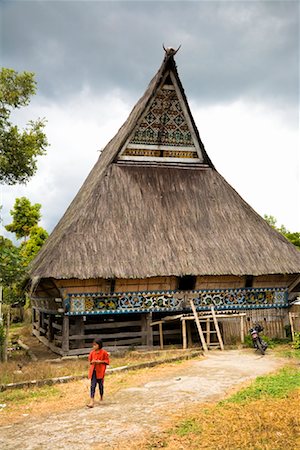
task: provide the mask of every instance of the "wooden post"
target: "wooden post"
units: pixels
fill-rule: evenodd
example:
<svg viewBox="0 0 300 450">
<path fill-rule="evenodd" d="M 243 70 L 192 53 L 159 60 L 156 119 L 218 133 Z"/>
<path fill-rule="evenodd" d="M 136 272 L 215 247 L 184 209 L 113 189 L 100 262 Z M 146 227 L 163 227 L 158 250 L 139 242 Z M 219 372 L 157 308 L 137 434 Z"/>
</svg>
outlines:
<svg viewBox="0 0 300 450">
<path fill-rule="evenodd" d="M 240 317 L 240 325 L 241 329 L 240 327 L 241 335 L 241 343 L 243 344 L 245 339 L 244 326 L 244 317 L 242 314 Z"/>
<path fill-rule="evenodd" d="M 147 314 L 146 318 L 146 322 L 147 340 L 146 338 L 147 346 L 149 347 L 153 347 L 153 330 L 151 326 L 152 318 L 152 312 L 151 312 Z"/>
<path fill-rule="evenodd" d="M 78 340 L 77 341 L 77 347 L 79 348 L 83 348 L 85 343 L 84 336 L 84 323 L 83 316 L 76 316 L 75 319 L 74 334 L 82 336 L 82 339 Z"/>
<path fill-rule="evenodd" d="M 210 320 L 208 317 L 206 320 L 206 340 L 207 346 L 209 349 L 210 343 Z"/>
<path fill-rule="evenodd" d="M 183 349 L 187 349 L 187 342 L 186 325 L 186 321 L 183 317 L 182 324 L 182 333 L 183 345 Z"/>
<path fill-rule="evenodd" d="M 53 321 L 53 316 L 54 315 L 50 314 L 48 316 L 48 324 L 47 337 L 49 342 L 52 342 L 54 338 L 54 334 Z"/>
<path fill-rule="evenodd" d="M 62 350 L 64 354 L 67 354 L 69 351 L 69 316 L 65 315 L 63 316 L 62 335 Z"/>
<path fill-rule="evenodd" d="M 192 336 L 191 326 L 191 322 L 189 321 L 187 321 L 187 337 L 188 341 L 187 343 L 188 347 L 192 347 L 193 343 Z"/>
<path fill-rule="evenodd" d="M 223 341 L 221 335 L 218 323 L 216 316 L 215 311 L 213 306 L 211 306 L 211 310 L 215 327 L 216 331 L 220 346 L 220 347 L 223 352 L 224 348 Z"/>
<path fill-rule="evenodd" d="M 190 299 L 190 302 L 191 308 L 193 312 L 199 335 L 200 339 L 204 352 L 207 352 L 208 350 L 204 337 L 203 333 L 199 319 L 196 309 L 195 305 L 194 304 L 193 299 Z"/>
<path fill-rule="evenodd" d="M 162 326 L 162 322 L 161 322 L 157 325 L 159 325 L 159 329 L 160 343 L 160 349 L 162 350 L 164 345 L 163 342 L 163 335 Z"/>
<path fill-rule="evenodd" d="M 292 341 L 294 341 L 294 326 L 293 319 L 293 315 L 290 311 L 289 313 L 289 318 L 291 329 L 291 330 Z"/>
</svg>

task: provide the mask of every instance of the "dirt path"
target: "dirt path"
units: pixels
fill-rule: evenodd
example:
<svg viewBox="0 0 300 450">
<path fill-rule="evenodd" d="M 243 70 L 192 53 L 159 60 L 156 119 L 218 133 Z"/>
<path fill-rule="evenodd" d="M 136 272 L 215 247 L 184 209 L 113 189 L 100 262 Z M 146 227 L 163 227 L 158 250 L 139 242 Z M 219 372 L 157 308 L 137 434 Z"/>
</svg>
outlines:
<svg viewBox="0 0 300 450">
<path fill-rule="evenodd" d="M 82 450 L 91 449 L 98 445 L 102 444 L 105 449 L 114 448 L 120 440 L 144 433 L 149 431 L 153 432 L 158 431 L 161 421 L 166 418 L 167 414 L 195 402 L 208 402 L 220 399 L 236 386 L 248 380 L 272 371 L 283 365 L 284 361 L 276 358 L 269 354 L 262 357 L 251 351 L 232 350 L 223 352 L 211 351 L 205 360 L 197 361 L 187 361 L 177 365 L 173 365 L 157 377 L 153 374 L 143 378 L 142 382 L 133 387 L 121 389 L 115 396 L 107 396 L 107 400 L 93 409 L 80 409 L 59 414 L 52 414 L 42 419 L 31 419 L 21 424 L 5 426 L 0 429 L 0 447 L 9 450 L 17 449 L 28 450 L 72 450 Z"/>
</svg>

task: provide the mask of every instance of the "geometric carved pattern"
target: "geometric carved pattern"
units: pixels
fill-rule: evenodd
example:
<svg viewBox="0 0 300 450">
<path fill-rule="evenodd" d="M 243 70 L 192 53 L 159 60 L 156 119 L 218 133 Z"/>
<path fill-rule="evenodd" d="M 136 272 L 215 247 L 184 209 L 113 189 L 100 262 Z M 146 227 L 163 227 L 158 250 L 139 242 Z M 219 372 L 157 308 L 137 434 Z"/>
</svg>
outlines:
<svg viewBox="0 0 300 450">
<path fill-rule="evenodd" d="M 190 131 L 185 119 L 184 115 L 175 90 L 172 86 L 166 86 L 159 90 L 146 116 L 135 131 L 130 143 L 131 144 L 148 144 L 174 146 L 194 147 L 194 145 Z"/>
<path fill-rule="evenodd" d="M 240 289 L 212 290 L 198 291 L 198 295 L 194 299 L 195 306 L 200 308 L 212 305 L 224 308 L 228 307 L 233 308 L 244 308 L 257 307 L 284 306 L 287 302 L 287 290 L 280 288 L 275 289 L 267 288 L 256 289 L 248 288 L 242 288 Z"/>
<path fill-rule="evenodd" d="M 119 293 L 110 294 L 98 293 L 91 293 L 69 294 L 68 298 L 64 301 L 65 312 L 68 314 L 94 314 L 117 313 L 162 311 L 190 311 L 189 304 L 185 302 L 185 298 L 193 298 L 197 310 L 207 310 L 213 305 L 217 310 L 236 309 L 250 309 L 280 307 L 284 307 L 288 305 L 288 296 L 287 289 L 281 288 L 241 288 L 239 289 L 228 289 L 196 290 L 187 292 L 179 291 L 150 291 Z"/>
</svg>

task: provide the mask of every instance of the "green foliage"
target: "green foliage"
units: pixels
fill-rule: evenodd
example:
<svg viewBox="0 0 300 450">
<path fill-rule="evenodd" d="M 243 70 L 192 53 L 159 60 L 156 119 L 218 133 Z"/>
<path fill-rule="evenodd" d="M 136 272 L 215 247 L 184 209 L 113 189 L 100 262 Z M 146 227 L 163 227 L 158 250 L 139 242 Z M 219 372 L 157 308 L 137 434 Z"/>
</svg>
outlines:
<svg viewBox="0 0 300 450">
<path fill-rule="evenodd" d="M 13 222 L 10 224 L 5 226 L 6 230 L 16 234 L 17 239 L 24 237 L 29 236 L 31 229 L 37 225 L 41 217 L 40 208 L 41 210 L 41 205 L 37 203 L 37 204 L 32 205 L 30 201 L 26 197 L 16 198 L 14 208 L 9 212 L 13 218 Z"/>
<path fill-rule="evenodd" d="M 269 225 L 273 228 L 279 232 L 284 236 L 294 245 L 299 249 L 300 249 L 300 232 L 290 232 L 290 231 L 286 229 L 284 225 L 282 225 L 279 227 L 276 226 L 277 221 L 275 217 L 273 216 L 264 215 L 264 218 Z"/>
<path fill-rule="evenodd" d="M 300 333 L 298 332 L 297 334 L 297 331 L 294 335 L 294 339 L 293 346 L 294 349 L 300 349 Z"/>
<path fill-rule="evenodd" d="M 10 122 L 10 116 L 13 110 L 29 105 L 30 97 L 36 93 L 36 84 L 33 73 L 29 72 L 18 73 L 12 69 L 2 68 L 0 72 L 0 183 L 4 183 L 12 185 L 19 183 L 25 183 L 33 176 L 37 169 L 36 160 L 37 156 L 45 154 L 48 144 L 46 136 L 44 133 L 45 119 L 39 119 L 35 121 L 29 121 L 25 129 L 21 130 Z"/>
<path fill-rule="evenodd" d="M 22 243 L 21 246 L 20 253 L 24 261 L 28 264 L 36 255 L 48 237 L 48 234 L 46 230 L 41 227 L 35 226 L 30 230 L 29 238 L 27 241 Z"/>
<path fill-rule="evenodd" d="M 0 281 L 4 287 L 8 287 L 14 283 L 20 281 L 23 277 L 25 272 L 25 268 L 21 257 L 19 248 L 13 245 L 13 243 L 8 239 L 0 235 Z"/>
<path fill-rule="evenodd" d="M 230 403 L 246 403 L 250 401 L 268 397 L 275 398 L 286 398 L 291 391 L 300 388 L 300 371 L 298 368 L 290 367 L 285 367 L 276 374 L 259 377 L 248 387 L 238 392 L 226 400 L 219 404 Z"/>
</svg>

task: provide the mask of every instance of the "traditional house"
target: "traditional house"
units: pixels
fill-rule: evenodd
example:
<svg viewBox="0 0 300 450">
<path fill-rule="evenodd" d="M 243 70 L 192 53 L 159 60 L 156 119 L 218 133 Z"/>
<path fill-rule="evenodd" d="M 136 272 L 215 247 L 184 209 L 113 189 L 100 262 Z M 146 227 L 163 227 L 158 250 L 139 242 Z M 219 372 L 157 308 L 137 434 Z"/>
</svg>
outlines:
<svg viewBox="0 0 300 450">
<path fill-rule="evenodd" d="M 283 336 L 289 301 L 300 288 L 300 252 L 280 234 L 269 226 L 239 195 L 216 170 L 202 143 L 177 72 L 173 49 L 167 49 L 162 65 L 124 124 L 105 148 L 77 195 L 35 259 L 31 267 L 33 320 L 33 332 L 43 342 L 60 354 L 78 354 L 87 352 L 93 337 L 101 335 L 108 347 L 151 345 L 158 343 L 158 332 L 150 326 L 152 321 L 164 316 L 189 311 L 188 299 L 192 297 L 199 312 L 214 305 L 217 310 L 245 311 L 247 319 L 264 321 L 270 335 Z M 168 343 L 180 342 L 180 328 L 173 323 L 164 332 Z M 233 323 L 231 327 L 223 326 L 223 338 L 228 342 L 237 338 L 238 332 Z"/>
</svg>

